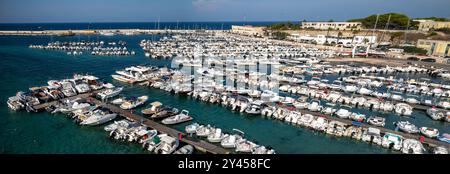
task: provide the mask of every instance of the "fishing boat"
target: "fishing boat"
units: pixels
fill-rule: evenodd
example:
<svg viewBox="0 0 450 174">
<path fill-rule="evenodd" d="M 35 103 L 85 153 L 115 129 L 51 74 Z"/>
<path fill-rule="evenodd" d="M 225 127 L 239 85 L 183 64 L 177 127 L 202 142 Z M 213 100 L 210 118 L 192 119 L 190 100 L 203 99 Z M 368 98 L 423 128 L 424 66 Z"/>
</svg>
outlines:
<svg viewBox="0 0 450 174">
<path fill-rule="evenodd" d="M 427 137 L 431 138 L 435 138 L 439 136 L 439 132 L 438 129 L 426 127 L 421 127 L 420 129 L 420 133 L 426 136 Z"/>
<path fill-rule="evenodd" d="M 123 109 L 127 110 L 132 109 L 133 109 L 142 105 L 148 100 L 148 96 L 144 96 L 146 95 L 136 98 L 133 97 L 128 100 L 127 100 L 120 105 L 120 108 Z"/>
<path fill-rule="evenodd" d="M 99 125 L 107 122 L 112 120 L 116 118 L 117 114 L 105 109 L 97 109 L 85 120 L 80 123 L 81 125 L 92 126 Z"/>
<path fill-rule="evenodd" d="M 117 88 L 109 89 L 103 90 L 105 91 L 99 92 L 97 95 L 101 98 L 99 99 L 104 100 L 115 97 L 116 96 L 123 90 L 123 87 L 119 87 Z"/>
<path fill-rule="evenodd" d="M 382 142 L 382 146 L 385 148 L 396 150 L 398 151 L 401 150 L 402 146 L 403 137 L 399 135 L 390 133 L 386 133 L 383 137 Z"/>
<path fill-rule="evenodd" d="M 194 150 L 194 147 L 191 145 L 186 145 L 182 147 L 175 151 L 173 154 L 192 154 Z"/>
<path fill-rule="evenodd" d="M 419 133 L 419 129 L 413 124 L 407 121 L 400 121 L 394 124 L 402 131 L 407 133 L 414 134 Z"/>
<path fill-rule="evenodd" d="M 402 150 L 401 148 L 402 153 L 407 154 L 423 154 L 425 150 L 422 144 L 418 140 L 412 139 L 406 139 L 403 141 Z"/>
<path fill-rule="evenodd" d="M 145 115 L 151 115 L 155 114 L 160 111 L 161 111 L 162 107 L 162 103 L 157 101 L 150 103 L 150 106 L 152 107 L 142 110 L 141 112 Z"/>
<path fill-rule="evenodd" d="M 362 140 L 366 142 L 375 144 L 380 145 L 382 144 L 382 140 L 381 133 L 380 129 L 370 127 L 364 131 L 362 135 Z"/>
<path fill-rule="evenodd" d="M 368 117 L 370 118 L 366 121 L 370 124 L 375 126 L 384 127 L 385 125 L 385 118 L 376 116 L 371 116 L 373 117 Z"/>
<path fill-rule="evenodd" d="M 178 115 L 171 116 L 162 120 L 162 123 L 168 125 L 168 124 L 172 125 L 173 124 L 177 124 L 193 120 L 194 119 L 190 116 L 189 115 L 189 111 L 185 110 L 182 110 L 181 113 L 177 114 Z"/>
</svg>

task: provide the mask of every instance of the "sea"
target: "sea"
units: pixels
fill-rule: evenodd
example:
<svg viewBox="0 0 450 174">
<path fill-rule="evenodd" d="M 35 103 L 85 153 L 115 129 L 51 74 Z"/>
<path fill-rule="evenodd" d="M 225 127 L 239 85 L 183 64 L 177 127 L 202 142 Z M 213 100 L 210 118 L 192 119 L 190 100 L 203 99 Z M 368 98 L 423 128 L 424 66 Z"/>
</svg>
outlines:
<svg viewBox="0 0 450 174">
<path fill-rule="evenodd" d="M 113 80 L 110 76 L 116 71 L 132 65 L 152 65 L 161 67 L 170 65 L 170 60 L 146 58 L 138 43 L 144 39 L 159 39 L 165 35 L 136 35 L 130 36 L 117 35 L 113 36 L 71 36 L 67 37 L 51 36 L 0 36 L 0 153 L 5 154 L 149 154 L 136 144 L 114 141 L 108 137 L 108 132 L 103 131 L 103 126 L 86 127 L 77 125 L 69 118 L 61 114 L 50 114 L 45 112 L 35 113 L 29 113 L 25 111 L 11 111 L 6 104 L 7 98 L 34 86 L 46 85 L 48 80 L 68 78 L 76 73 L 91 74 L 117 86 L 125 86 L 122 96 L 135 96 L 148 95 L 151 101 L 160 101 L 165 105 L 188 110 L 193 117 L 195 122 L 213 125 L 221 128 L 228 133 L 237 128 L 245 133 L 245 137 L 259 144 L 272 147 L 280 154 L 376 154 L 397 153 L 378 146 L 347 138 L 338 138 L 276 120 L 233 112 L 221 106 L 205 103 L 183 96 L 175 95 L 160 90 L 124 84 Z M 29 44 L 46 44 L 53 41 L 99 41 L 112 42 L 125 41 L 129 50 L 137 51 L 135 56 L 103 57 L 86 54 L 74 56 L 61 51 L 41 50 L 28 48 Z M 153 23 L 58 23 L 56 24 L 0 24 L 0 30 L 54 29 L 134 28 L 151 28 Z M 354 109 L 368 115 L 378 115 L 387 118 L 386 127 L 394 129 L 393 121 L 407 120 L 417 125 L 438 128 L 442 133 L 449 132 L 449 124 L 431 120 L 423 111 L 415 111 L 413 117 L 401 117 L 393 114 Z M 197 28 L 220 29 L 229 29 L 231 25 L 263 25 L 271 22 L 244 23 L 216 22 L 202 23 L 178 23 L 178 26 L 204 26 Z M 159 27 L 164 28 L 175 27 L 177 23 L 161 23 Z M 190 123 L 186 123 L 172 127 L 181 131 Z M 337 78 L 336 76 L 323 77 L 331 80 Z"/>
</svg>

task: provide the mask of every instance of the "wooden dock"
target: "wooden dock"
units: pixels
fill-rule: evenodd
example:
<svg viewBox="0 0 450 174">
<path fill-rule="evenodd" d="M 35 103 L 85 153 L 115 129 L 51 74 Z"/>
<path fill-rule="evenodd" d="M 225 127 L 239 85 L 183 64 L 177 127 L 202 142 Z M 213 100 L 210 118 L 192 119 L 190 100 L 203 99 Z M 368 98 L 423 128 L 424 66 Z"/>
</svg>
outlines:
<svg viewBox="0 0 450 174">
<path fill-rule="evenodd" d="M 421 135 L 417 134 L 412 134 L 391 130 L 383 127 L 379 127 L 373 126 L 362 122 L 361 127 L 366 129 L 370 127 L 376 128 L 380 130 L 382 134 L 389 133 L 400 135 L 404 138 L 409 139 L 414 139 L 419 140 Z M 352 120 L 344 119 L 327 115 L 322 114 L 305 110 L 298 110 L 303 114 L 310 114 L 310 115 L 323 117 L 329 120 L 332 120 L 341 122 L 345 124 L 352 125 Z M 423 144 L 426 144 L 431 147 L 442 146 L 449 148 L 450 146 L 448 143 L 444 142 L 438 140 L 425 137 L 424 140 Z"/>
<path fill-rule="evenodd" d="M 187 137 L 185 133 L 179 131 L 161 124 L 138 115 L 131 113 L 130 111 L 124 110 L 114 105 L 102 102 L 95 98 L 91 97 L 87 97 L 88 102 L 90 102 L 100 106 L 108 109 L 132 121 L 140 122 L 145 125 L 162 133 L 165 133 L 173 137 L 177 137 L 181 134 L 185 137 L 180 140 L 185 143 L 189 144 L 193 146 L 198 150 L 209 153 L 216 154 L 226 154 L 230 153 L 230 151 L 210 143 L 203 140 L 194 139 L 190 138 L 186 138 Z"/>
<path fill-rule="evenodd" d="M 93 96 L 102 91 L 104 90 L 96 90 L 98 91 L 86 92 L 88 93 L 79 94 L 74 96 L 68 97 L 62 99 L 49 102 L 43 103 L 42 103 L 38 105 L 33 106 L 33 110 L 34 109 L 38 111 L 44 109 L 49 106 L 53 105 L 66 100 L 73 100 L 78 98 L 85 99 L 91 96 Z"/>
</svg>

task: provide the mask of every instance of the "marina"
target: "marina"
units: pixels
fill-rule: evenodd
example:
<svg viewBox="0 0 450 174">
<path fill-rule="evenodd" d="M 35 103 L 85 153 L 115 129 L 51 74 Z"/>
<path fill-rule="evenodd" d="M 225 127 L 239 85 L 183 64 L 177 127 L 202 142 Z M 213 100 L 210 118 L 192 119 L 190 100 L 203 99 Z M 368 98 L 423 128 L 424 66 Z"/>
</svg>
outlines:
<svg viewBox="0 0 450 174">
<path fill-rule="evenodd" d="M 48 61 L 59 59 L 70 64 L 74 61 L 81 61 L 85 68 L 61 66 L 69 71 L 56 78 L 40 78 L 40 82 L 48 82 L 49 86 L 30 89 L 33 95 L 39 98 L 39 104 L 34 104 L 35 99 L 20 100 L 21 95 L 11 98 L 8 102 L 12 115 L 22 115 L 20 109 L 29 110 L 31 114 L 40 115 L 44 113 L 33 113 L 34 110 L 50 110 L 60 102 L 71 101 L 69 106 L 76 108 L 72 101 L 78 98 L 106 110 L 96 109 L 89 112 L 93 116 L 78 115 L 76 120 L 79 124 L 86 125 L 97 123 L 95 115 L 106 115 L 114 113 L 132 122 L 141 123 L 155 136 L 153 130 L 173 138 L 162 138 L 170 144 L 179 139 L 181 144 L 176 149 L 165 151 L 157 150 L 158 153 L 189 153 L 197 151 L 216 154 L 240 153 L 274 153 L 309 153 L 296 151 L 296 146 L 288 147 L 259 135 L 255 135 L 261 128 L 255 128 L 255 121 L 263 125 L 275 127 L 280 132 L 287 131 L 291 133 L 300 130 L 305 134 L 332 143 L 350 143 L 354 147 L 362 147 L 382 153 L 423 153 L 446 152 L 449 146 L 445 139 L 448 132 L 448 106 L 445 102 L 449 97 L 448 81 L 444 77 L 447 72 L 441 69 L 411 65 L 405 66 L 331 65 L 326 61 L 336 56 L 336 52 L 292 45 L 233 35 L 220 31 L 208 32 L 200 31 L 158 36 L 162 39 L 149 39 L 147 35 L 125 36 L 101 36 L 105 43 L 110 43 L 125 39 L 129 49 L 142 50 L 128 56 L 139 57 L 134 60 L 123 60 L 112 55 L 110 60 L 96 58 L 102 55 L 84 53 L 78 55 L 80 60 L 73 60 L 64 52 L 78 50 L 90 50 L 84 47 L 68 48 L 62 52 L 50 52 L 39 49 L 30 49 L 35 54 L 55 54 Z M 220 127 L 206 136 L 187 133 L 188 127 L 198 122 Z M 246 137 L 256 142 L 242 141 L 242 146 L 226 144 L 238 137 L 225 132 L 236 128 L 244 130 Z M 393 122 L 399 124 L 406 120 L 417 127 L 420 132 L 408 133 L 398 129 Z M 51 84 L 62 83 L 57 87 L 65 97 L 49 97 L 41 96 L 41 90 L 46 94 L 57 94 Z M 212 109 L 220 111 L 221 118 L 206 116 L 202 109 Z M 73 85 L 73 89 L 66 88 L 63 83 L 50 79 L 65 79 Z M 80 72 L 91 72 L 97 76 L 75 74 L 67 79 L 68 74 Z M 204 48 L 201 53 L 195 49 L 196 42 L 202 42 Z M 167 107 L 179 108 L 178 114 L 171 115 Z M 434 115 L 426 116 L 433 112 L 443 113 L 443 117 L 433 119 Z M 235 121 L 230 125 L 219 123 L 223 119 Z M 27 49 L 32 43 L 21 43 L 21 49 Z M 401 137 L 399 142 L 390 142 L 391 137 Z M 194 72 L 193 76 L 186 75 L 183 68 L 188 68 L 189 72 Z M 17 90 L 11 88 L 5 101 Z M 114 66 L 102 68 L 102 63 L 110 64 L 114 62 Z M 314 140 L 309 144 L 302 144 L 311 148 L 318 140 Z M 181 107 L 175 106 L 180 99 L 185 104 Z M 119 105 L 110 103 L 117 99 L 122 99 Z M 132 98 L 122 96 L 122 92 L 128 96 L 141 96 Z M 267 72 L 257 72 L 267 66 Z M 42 44 L 50 43 L 50 36 Z M 286 135 L 272 135 L 281 139 Z M 83 121 L 91 116 L 94 121 Z M 71 94 L 69 90 L 76 90 L 75 94 Z M 382 126 L 375 126 L 379 120 Z M 232 151 L 226 147 L 236 147 Z M 27 86 L 36 85 L 27 82 Z M 108 79 L 103 82 L 97 79 Z M 92 71 L 93 67 L 100 71 Z M 86 108 L 81 103 L 79 107 Z"/>
</svg>

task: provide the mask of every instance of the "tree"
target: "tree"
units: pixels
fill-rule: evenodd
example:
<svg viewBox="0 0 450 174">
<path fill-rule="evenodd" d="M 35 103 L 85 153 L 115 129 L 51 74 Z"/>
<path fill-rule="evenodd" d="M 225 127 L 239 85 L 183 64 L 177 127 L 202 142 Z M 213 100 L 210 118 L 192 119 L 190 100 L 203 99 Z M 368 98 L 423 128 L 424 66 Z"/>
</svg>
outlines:
<svg viewBox="0 0 450 174">
<path fill-rule="evenodd" d="M 277 31 L 277 32 L 272 33 L 273 38 L 280 40 L 285 40 L 289 34 L 285 32 L 281 32 Z"/>
<path fill-rule="evenodd" d="M 391 29 L 406 29 L 408 23 L 411 19 L 407 16 L 403 14 L 395 13 L 387 13 L 385 14 L 379 15 L 378 22 L 376 28 L 377 29 L 383 29 L 386 25 L 388 21 L 389 16 L 391 16 L 389 22 L 388 28 Z M 364 28 L 374 28 L 377 17 L 377 15 L 371 15 L 367 17 L 359 19 L 352 19 L 347 21 L 352 22 L 361 22 Z"/>
</svg>

